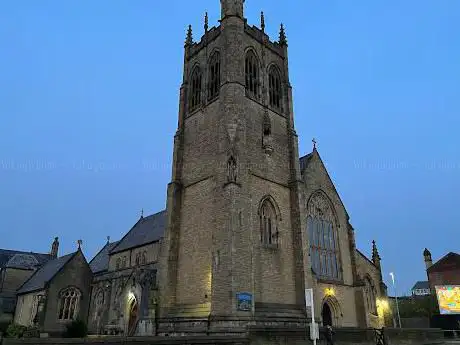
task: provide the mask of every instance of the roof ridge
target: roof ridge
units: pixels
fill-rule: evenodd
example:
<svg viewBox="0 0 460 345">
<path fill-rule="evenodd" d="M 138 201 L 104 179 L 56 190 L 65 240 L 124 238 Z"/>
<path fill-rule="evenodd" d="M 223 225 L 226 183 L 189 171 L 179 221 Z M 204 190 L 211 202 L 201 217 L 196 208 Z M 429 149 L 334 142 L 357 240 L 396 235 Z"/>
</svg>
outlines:
<svg viewBox="0 0 460 345">
<path fill-rule="evenodd" d="M 59 271 L 79 252 L 81 252 L 80 248 L 79 250 L 76 251 L 53 259 L 52 259 L 48 261 L 32 274 L 20 287 L 15 290 L 19 293 L 23 289 L 28 282 L 29 282 L 41 272 L 43 272 L 48 265 L 59 260 L 65 259 L 61 266 L 53 273 L 51 277 L 50 277 L 42 283 L 45 283 L 54 278 Z M 35 290 L 30 290 L 32 291 L 24 291 L 26 292 L 30 292 Z"/>
</svg>

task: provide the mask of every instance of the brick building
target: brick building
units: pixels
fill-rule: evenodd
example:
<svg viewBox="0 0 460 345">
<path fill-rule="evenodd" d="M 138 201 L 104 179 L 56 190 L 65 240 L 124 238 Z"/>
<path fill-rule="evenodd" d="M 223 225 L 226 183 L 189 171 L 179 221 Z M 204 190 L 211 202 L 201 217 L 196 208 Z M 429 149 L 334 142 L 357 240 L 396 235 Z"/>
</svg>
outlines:
<svg viewBox="0 0 460 345">
<path fill-rule="evenodd" d="M 425 249 L 423 253 L 426 266 L 426 270 L 430 288 L 432 292 L 435 292 L 435 286 L 448 285 L 460 285 L 460 255 L 454 252 L 450 252 L 441 258 L 433 264 L 431 253 L 428 249 Z"/>
<path fill-rule="evenodd" d="M 317 323 L 337 326 L 373 327 L 382 326 L 386 287 L 382 279 L 381 260 L 374 241 L 370 259 L 356 249 L 354 230 L 345 207 L 323 163 L 315 144 L 311 153 L 299 158 L 298 139 L 294 124 L 292 89 L 289 79 L 287 38 L 282 25 L 277 42 L 266 35 L 263 13 L 259 27 L 249 25 L 244 15 L 244 0 L 221 0 L 221 19 L 218 26 L 210 27 L 205 16 L 204 34 L 198 42 L 194 41 L 191 26 L 187 32 L 184 52 L 183 81 L 180 91 L 178 128 L 174 138 L 173 166 L 172 177 L 167 190 L 166 210 L 147 217 L 141 217 L 120 241 L 107 243 L 90 263 L 92 283 L 88 320 L 92 333 L 145 334 L 168 334 L 193 332 L 239 332 L 249 325 L 303 324 L 311 318 L 311 308 L 305 306 L 305 288 L 312 288 Z M 59 314 L 58 308 L 50 313 Z"/>
</svg>

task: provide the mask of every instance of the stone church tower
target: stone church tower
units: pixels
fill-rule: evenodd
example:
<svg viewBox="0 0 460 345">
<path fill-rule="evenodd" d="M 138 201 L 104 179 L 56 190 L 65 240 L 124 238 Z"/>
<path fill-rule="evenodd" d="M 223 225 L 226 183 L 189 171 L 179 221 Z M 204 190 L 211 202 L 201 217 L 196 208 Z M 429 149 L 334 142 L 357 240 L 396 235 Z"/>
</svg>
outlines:
<svg viewBox="0 0 460 345">
<path fill-rule="evenodd" d="M 209 28 L 206 15 L 204 34 L 199 42 L 194 42 L 191 26 L 188 31 L 185 46 L 183 82 L 181 87 L 178 126 L 174 141 L 172 180 L 168 187 L 167 208 L 167 226 L 162 256 L 160 284 L 160 316 L 209 316 L 213 318 L 236 318 L 275 313 L 285 310 L 297 310 L 299 316 L 303 314 L 305 277 L 301 233 L 305 225 L 302 216 L 302 182 L 299 165 L 298 140 L 294 127 L 291 86 L 289 81 L 287 40 L 282 25 L 278 42 L 271 41 L 266 33 L 263 15 L 260 28 L 249 26 L 244 16 L 244 0 L 221 0 L 221 18 L 219 27 Z"/>
</svg>

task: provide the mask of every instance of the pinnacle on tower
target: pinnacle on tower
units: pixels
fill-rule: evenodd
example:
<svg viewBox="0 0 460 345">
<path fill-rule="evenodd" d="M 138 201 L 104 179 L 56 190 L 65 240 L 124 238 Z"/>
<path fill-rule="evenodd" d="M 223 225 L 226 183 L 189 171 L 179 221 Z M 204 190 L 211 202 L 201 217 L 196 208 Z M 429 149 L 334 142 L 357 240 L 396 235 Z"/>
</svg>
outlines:
<svg viewBox="0 0 460 345">
<path fill-rule="evenodd" d="M 265 31 L 265 20 L 264 13 L 262 10 L 261 15 L 261 30 L 264 31 Z"/>
<path fill-rule="evenodd" d="M 193 26 L 189 25 L 187 32 L 185 44 L 185 46 L 188 46 L 193 44 L 193 38 L 192 27 Z"/>
<path fill-rule="evenodd" d="M 208 12 L 205 12 L 204 27 L 205 32 L 207 32 L 209 27 L 208 22 L 209 22 L 208 17 Z"/>
<path fill-rule="evenodd" d="M 244 1 L 246 0 L 220 0 L 221 2 L 221 19 L 234 16 L 242 18 L 244 17 Z"/>
<path fill-rule="evenodd" d="M 281 23 L 280 27 L 279 40 L 279 44 L 282 46 L 287 46 L 287 39 L 286 37 L 284 25 Z"/>
<path fill-rule="evenodd" d="M 373 240 L 372 243 L 372 260 L 375 265 L 380 264 L 380 258 L 376 244 L 375 240 Z"/>
<path fill-rule="evenodd" d="M 59 242 L 58 237 L 55 237 L 51 247 L 50 255 L 54 258 L 57 258 L 58 254 L 59 246 Z"/>
</svg>

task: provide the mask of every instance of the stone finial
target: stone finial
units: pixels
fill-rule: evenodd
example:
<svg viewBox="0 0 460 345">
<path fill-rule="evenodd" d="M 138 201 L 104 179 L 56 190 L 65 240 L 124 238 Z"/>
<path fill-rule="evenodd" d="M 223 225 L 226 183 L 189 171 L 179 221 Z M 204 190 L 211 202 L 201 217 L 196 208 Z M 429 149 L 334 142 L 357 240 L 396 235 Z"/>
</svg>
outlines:
<svg viewBox="0 0 460 345">
<path fill-rule="evenodd" d="M 279 44 L 282 46 L 287 46 L 287 40 L 285 32 L 284 26 L 281 22 L 280 28 L 279 39 Z"/>
<path fill-rule="evenodd" d="M 50 255 L 54 258 L 57 258 L 58 254 L 59 246 L 59 242 L 58 237 L 55 237 L 51 247 Z"/>
<path fill-rule="evenodd" d="M 79 249 L 81 249 L 81 246 L 83 242 L 80 238 L 77 242 L 78 248 Z"/>
<path fill-rule="evenodd" d="M 141 215 L 140 217 L 142 220 L 144 213 L 144 211 L 142 207 L 141 211 Z"/>
<path fill-rule="evenodd" d="M 264 13 L 262 10 L 261 15 L 261 27 L 262 31 L 265 31 L 265 20 Z"/>
<path fill-rule="evenodd" d="M 209 27 L 209 25 L 208 12 L 205 12 L 204 27 L 205 32 L 207 32 Z"/>
<path fill-rule="evenodd" d="M 317 142 L 315 138 L 312 139 L 313 146 L 313 150 L 316 150 L 316 146 Z"/>
<path fill-rule="evenodd" d="M 381 260 L 379 255 L 375 240 L 373 240 L 372 243 L 372 260 L 375 265 L 380 266 L 380 260 Z"/>
<path fill-rule="evenodd" d="M 107 236 L 107 244 L 111 243 L 110 242 L 110 236 Z"/>
<path fill-rule="evenodd" d="M 193 44 L 193 38 L 192 27 L 190 24 L 188 27 L 186 38 L 185 45 L 188 46 Z"/>
</svg>

